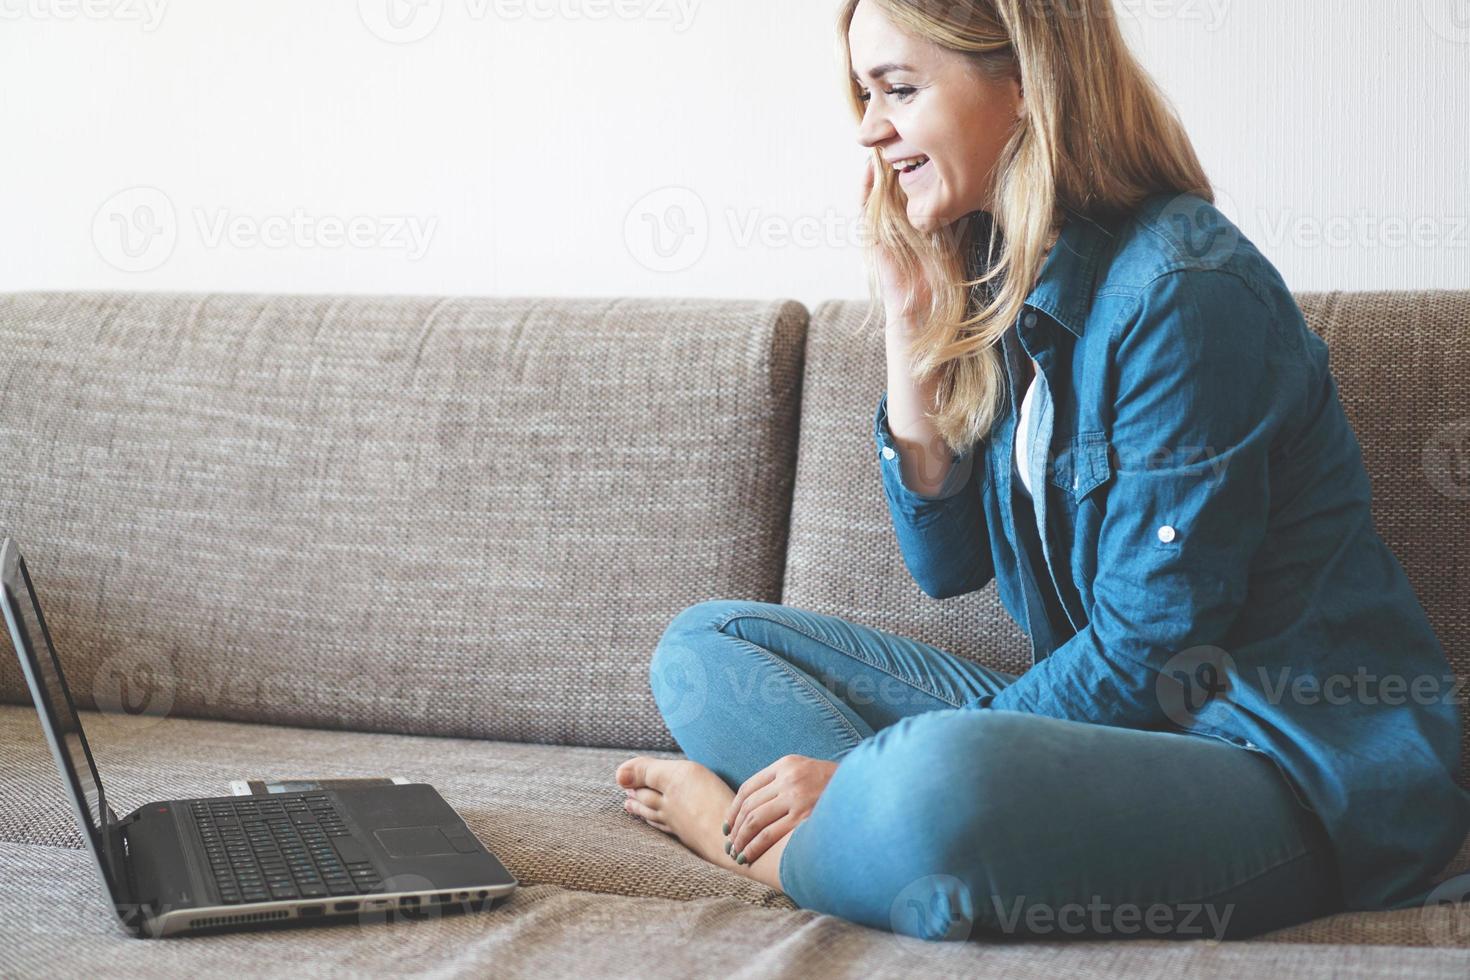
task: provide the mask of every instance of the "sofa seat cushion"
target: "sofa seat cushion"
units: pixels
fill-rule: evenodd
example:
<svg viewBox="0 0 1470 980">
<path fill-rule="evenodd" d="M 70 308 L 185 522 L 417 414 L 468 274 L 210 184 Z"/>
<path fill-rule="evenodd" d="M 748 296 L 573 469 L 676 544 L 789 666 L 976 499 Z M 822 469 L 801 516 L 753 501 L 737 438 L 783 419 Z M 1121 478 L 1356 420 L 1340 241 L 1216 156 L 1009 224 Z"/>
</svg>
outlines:
<svg viewBox="0 0 1470 980">
<path fill-rule="evenodd" d="M 729 897 L 759 906 L 796 907 L 787 897 L 747 878 L 708 865 L 676 840 L 623 810 L 624 794 L 613 778 L 618 764 L 636 754 L 679 759 L 676 753 L 337 731 L 230 722 L 83 712 L 83 722 L 111 808 L 121 816 L 150 801 L 228 794 L 230 780 L 263 776 L 396 776 L 431 783 L 523 885 L 550 883 L 589 891 L 682 899 Z M 83 847 L 33 707 L 0 706 L 0 742 L 10 749 L 0 760 L 0 791 L 7 803 L 0 811 L 0 841 Z"/>
<path fill-rule="evenodd" d="M 689 976 L 918 977 L 1002 976 L 1019 980 L 1192 977 L 1205 978 L 1270 977 L 1286 980 L 1398 976 L 1426 980 L 1461 980 L 1470 970 L 1470 950 L 1316 945 L 1299 943 L 1148 940 L 1061 942 L 1008 941 L 935 943 L 874 930 L 805 910 L 763 909 L 730 897 L 702 897 L 684 901 L 595 894 L 551 884 L 528 884 L 486 912 L 402 921 L 353 921 L 316 927 L 140 942 L 124 937 L 100 902 L 94 877 L 81 850 L 0 843 L 5 888 L 0 889 L 0 975 L 200 977 L 213 975 L 326 977 L 384 975 L 684 978 Z"/>
<path fill-rule="evenodd" d="M 321 730 L 230 722 L 89 713 L 82 718 L 112 807 L 119 815 L 154 800 L 226 794 L 230 780 L 255 776 L 396 775 L 432 783 L 525 887 L 549 884 L 576 891 L 690 902 L 715 899 L 710 908 L 752 906 L 808 915 L 781 893 L 703 862 L 671 837 L 626 813 L 613 776 L 617 764 L 634 754 L 680 759 L 680 754 Z M 10 749 L 0 760 L 0 792 L 8 803 L 0 812 L 0 842 L 77 849 L 83 847 L 33 709 L 0 705 L 0 741 Z M 1337 915 L 1279 930 L 1253 941 L 1470 948 L 1470 904 L 1454 907 Z M 23 870 L 0 856 L 0 874 L 7 888 Z M 1470 841 L 1444 875 L 1470 868 Z M 94 881 L 83 904 L 103 904 Z M 669 920 L 685 921 L 683 910 Z"/>
</svg>

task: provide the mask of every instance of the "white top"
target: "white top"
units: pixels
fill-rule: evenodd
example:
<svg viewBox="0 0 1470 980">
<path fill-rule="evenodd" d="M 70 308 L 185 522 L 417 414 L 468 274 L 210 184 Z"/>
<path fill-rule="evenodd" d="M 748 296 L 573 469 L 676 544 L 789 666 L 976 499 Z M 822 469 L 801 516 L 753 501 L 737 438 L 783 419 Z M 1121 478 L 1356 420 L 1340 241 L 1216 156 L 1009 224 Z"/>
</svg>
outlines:
<svg viewBox="0 0 1470 980">
<path fill-rule="evenodd" d="M 1040 373 L 1035 371 L 1022 402 L 1020 419 L 1018 423 L 1015 440 L 1016 446 L 1015 461 L 1020 477 L 1021 490 L 1027 498 L 1031 499 L 1031 487 L 1028 461 L 1029 457 L 1029 448 L 1028 435 L 1034 395 Z"/>
</svg>

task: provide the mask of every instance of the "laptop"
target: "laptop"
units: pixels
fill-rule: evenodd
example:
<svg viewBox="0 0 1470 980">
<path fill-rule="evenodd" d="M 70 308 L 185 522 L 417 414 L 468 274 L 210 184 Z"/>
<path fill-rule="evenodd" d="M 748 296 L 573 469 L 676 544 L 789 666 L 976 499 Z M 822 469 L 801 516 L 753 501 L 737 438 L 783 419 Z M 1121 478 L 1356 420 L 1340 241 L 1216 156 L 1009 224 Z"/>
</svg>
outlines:
<svg viewBox="0 0 1470 980">
<path fill-rule="evenodd" d="M 0 565 L 5 620 L 84 841 L 122 926 L 133 936 L 155 937 L 343 919 L 421 918 L 437 914 L 485 910 L 520 884 L 430 784 L 418 783 L 375 785 L 342 789 L 147 802 L 119 820 L 112 810 L 42 614 L 34 585 L 15 540 L 7 537 L 0 546 Z"/>
</svg>

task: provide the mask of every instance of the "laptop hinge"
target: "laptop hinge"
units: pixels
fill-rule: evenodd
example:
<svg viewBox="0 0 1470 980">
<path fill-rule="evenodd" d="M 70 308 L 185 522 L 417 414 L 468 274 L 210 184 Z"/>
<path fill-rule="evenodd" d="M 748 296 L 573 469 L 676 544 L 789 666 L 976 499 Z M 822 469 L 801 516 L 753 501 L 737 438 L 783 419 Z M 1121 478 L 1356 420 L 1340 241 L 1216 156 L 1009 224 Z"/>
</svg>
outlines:
<svg viewBox="0 0 1470 980">
<path fill-rule="evenodd" d="M 106 809 L 107 829 L 104 835 L 105 847 L 105 856 L 113 882 L 118 890 L 117 913 L 126 927 L 134 931 L 142 931 L 149 917 L 149 913 L 139 895 L 127 838 L 127 828 L 138 819 L 135 813 L 120 821 L 109 805 Z"/>
</svg>

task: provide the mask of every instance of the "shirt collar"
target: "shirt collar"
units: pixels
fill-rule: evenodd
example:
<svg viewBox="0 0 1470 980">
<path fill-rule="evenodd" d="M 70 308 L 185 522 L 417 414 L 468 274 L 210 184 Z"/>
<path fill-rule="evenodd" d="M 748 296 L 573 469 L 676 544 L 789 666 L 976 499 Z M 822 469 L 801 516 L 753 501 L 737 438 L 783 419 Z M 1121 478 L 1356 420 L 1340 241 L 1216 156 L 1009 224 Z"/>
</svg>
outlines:
<svg viewBox="0 0 1470 980">
<path fill-rule="evenodd" d="M 1025 301 L 1025 305 L 1047 314 L 1080 339 L 1092 305 L 1098 271 L 1102 260 L 1114 237 L 1111 230 L 1076 212 L 1068 210 L 1058 239 L 1047 258 L 1035 285 Z"/>
</svg>

